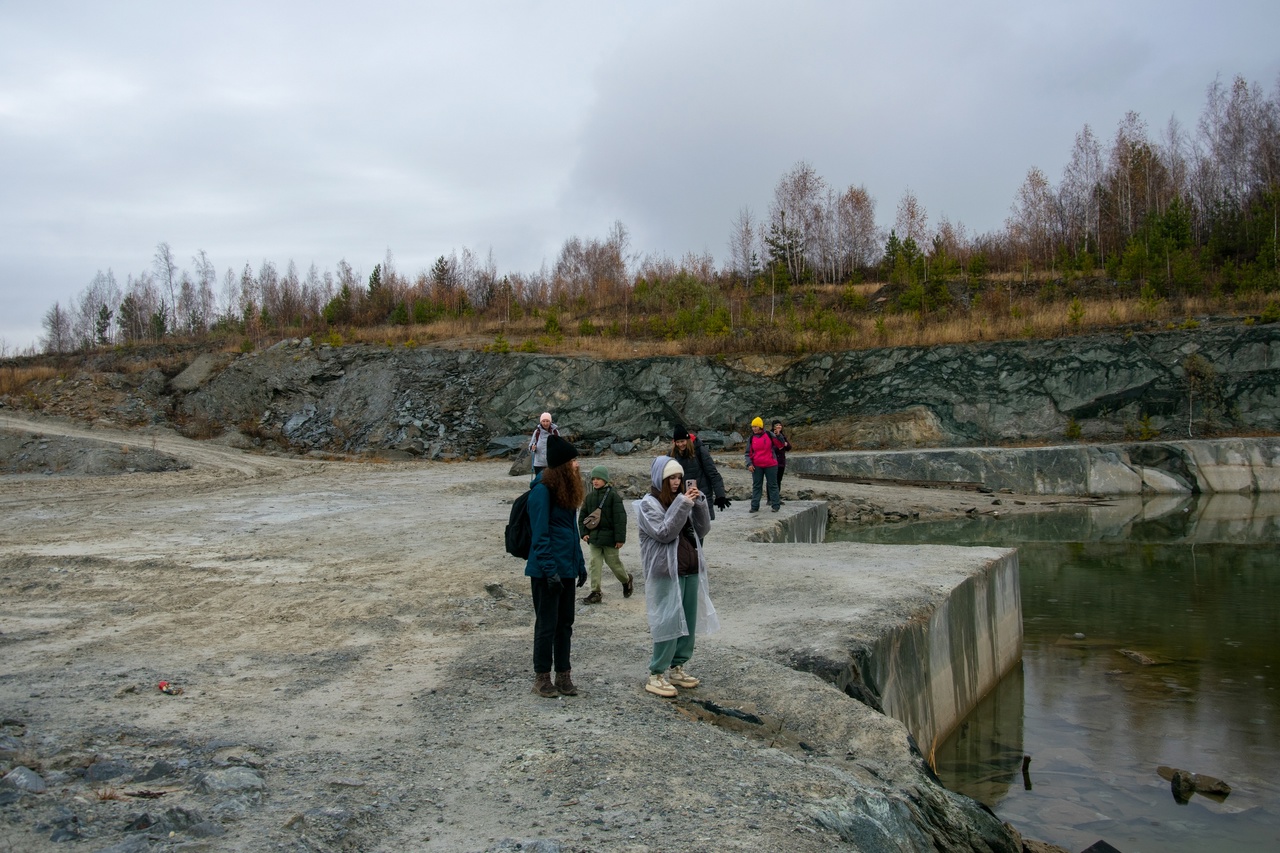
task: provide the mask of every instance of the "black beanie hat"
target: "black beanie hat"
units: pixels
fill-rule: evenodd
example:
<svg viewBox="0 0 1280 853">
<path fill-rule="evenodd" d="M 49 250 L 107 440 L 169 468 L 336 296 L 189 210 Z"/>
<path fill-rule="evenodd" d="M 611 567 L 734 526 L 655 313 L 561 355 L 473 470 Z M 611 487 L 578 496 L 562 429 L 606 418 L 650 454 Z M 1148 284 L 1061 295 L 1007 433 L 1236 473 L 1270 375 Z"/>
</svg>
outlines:
<svg viewBox="0 0 1280 853">
<path fill-rule="evenodd" d="M 686 427 L 682 425 L 676 425 L 673 434 L 673 440 L 686 440 L 690 438 L 689 433 Z"/>
<path fill-rule="evenodd" d="M 579 455 L 577 449 L 569 442 L 557 435 L 551 435 L 547 441 L 547 463 L 549 468 L 559 467 L 575 458 Z"/>
</svg>

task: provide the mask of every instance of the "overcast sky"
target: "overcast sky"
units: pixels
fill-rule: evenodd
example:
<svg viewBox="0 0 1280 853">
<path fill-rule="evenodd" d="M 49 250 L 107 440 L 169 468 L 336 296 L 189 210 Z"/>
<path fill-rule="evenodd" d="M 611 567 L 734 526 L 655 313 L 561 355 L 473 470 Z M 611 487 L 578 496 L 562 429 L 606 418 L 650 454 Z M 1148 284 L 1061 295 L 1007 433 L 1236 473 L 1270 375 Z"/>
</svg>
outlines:
<svg viewBox="0 0 1280 853">
<path fill-rule="evenodd" d="M 342 258 L 366 276 L 390 249 L 400 271 L 411 276 L 452 250 L 492 251 L 499 272 L 535 272 L 571 236 L 604 238 L 615 219 L 627 226 L 635 253 L 709 252 L 723 264 L 732 222 L 744 206 L 763 217 L 778 179 L 802 159 L 837 189 L 864 184 L 877 201 L 877 222 L 890 226 L 903 191 L 914 191 L 935 224 L 943 215 L 974 233 L 1002 228 L 1017 188 L 1034 165 L 1057 185 L 1076 133 L 1088 122 L 1106 145 L 1127 110 L 1140 112 L 1155 138 L 1173 115 L 1194 131 L 1211 81 L 1241 75 L 1272 93 L 1280 75 L 1280 4 L 1276 0 L 999 2 L 543 2 L 89 2 L 0 0 L 0 348 L 10 354 L 36 343 L 44 314 L 56 300 L 68 305 L 100 270 L 112 269 L 119 282 L 150 267 L 157 243 L 166 241 L 183 267 L 202 249 L 221 271 L 263 261 L 332 270 Z"/>
</svg>

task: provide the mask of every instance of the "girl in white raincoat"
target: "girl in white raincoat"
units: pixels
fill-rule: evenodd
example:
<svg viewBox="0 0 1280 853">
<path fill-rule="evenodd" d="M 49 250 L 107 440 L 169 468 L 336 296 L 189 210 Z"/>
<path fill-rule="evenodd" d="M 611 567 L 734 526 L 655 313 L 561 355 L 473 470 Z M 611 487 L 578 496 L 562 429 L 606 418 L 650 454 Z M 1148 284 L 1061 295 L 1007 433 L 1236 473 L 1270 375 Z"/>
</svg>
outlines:
<svg viewBox="0 0 1280 853">
<path fill-rule="evenodd" d="M 645 690 L 668 699 L 677 695 L 676 687 L 693 688 L 700 681 L 684 669 L 693 652 L 696 634 L 713 633 L 719 629 L 719 621 L 709 595 L 706 564 L 701 542 L 711 526 L 707 499 L 693 483 L 685 489 L 682 466 L 669 456 L 658 456 L 651 466 L 651 493 L 635 503 L 641 556 L 645 580 L 647 614 L 654 646 Z"/>
</svg>

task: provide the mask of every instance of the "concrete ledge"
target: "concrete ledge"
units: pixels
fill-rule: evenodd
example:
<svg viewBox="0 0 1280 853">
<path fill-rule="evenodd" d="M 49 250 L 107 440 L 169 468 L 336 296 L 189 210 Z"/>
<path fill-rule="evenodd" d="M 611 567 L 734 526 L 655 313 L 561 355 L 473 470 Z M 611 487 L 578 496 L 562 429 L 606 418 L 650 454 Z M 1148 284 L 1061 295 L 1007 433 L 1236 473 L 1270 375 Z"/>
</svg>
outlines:
<svg viewBox="0 0 1280 853">
<path fill-rule="evenodd" d="M 1021 659 L 1023 642 L 1018 559 L 1015 551 L 996 557 L 954 589 L 937 607 L 887 634 L 874 644 L 868 659 L 870 680 L 878 689 L 884 711 L 907 725 L 932 767 L 936 748 L 1011 668 Z"/>
<path fill-rule="evenodd" d="M 1011 549 L 876 545 L 848 542 L 809 544 L 798 541 L 825 527 L 826 507 L 822 502 L 790 502 L 775 521 L 764 525 L 732 512 L 714 522 L 709 548 L 712 561 L 722 567 L 712 574 L 712 592 L 725 629 L 717 640 L 747 650 L 770 649 L 791 668 L 808 672 L 903 723 L 930 764 L 936 747 L 1021 658 L 1023 631 L 1017 553 Z"/>
<path fill-rule="evenodd" d="M 877 480 L 963 484 L 1030 495 L 1098 495 L 1113 496 L 1166 494 L 1280 492 L 1280 438 L 1269 437 L 1025 448 L 957 448 L 870 452 L 838 452 L 797 455 L 789 459 L 788 470 L 793 473 Z"/>
<path fill-rule="evenodd" d="M 786 542 L 819 544 L 824 542 L 828 516 L 828 509 L 825 502 L 796 502 L 785 515 L 781 515 L 774 523 L 747 535 L 748 541 L 773 543 Z"/>
</svg>

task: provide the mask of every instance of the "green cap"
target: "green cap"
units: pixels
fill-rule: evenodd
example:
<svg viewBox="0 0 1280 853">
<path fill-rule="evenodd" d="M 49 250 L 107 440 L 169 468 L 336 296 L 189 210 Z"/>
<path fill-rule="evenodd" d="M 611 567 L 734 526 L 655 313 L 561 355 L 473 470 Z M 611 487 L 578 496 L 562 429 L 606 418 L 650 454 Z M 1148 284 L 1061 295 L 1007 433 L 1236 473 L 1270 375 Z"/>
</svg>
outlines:
<svg viewBox="0 0 1280 853">
<path fill-rule="evenodd" d="M 599 479 L 607 483 L 610 482 L 609 473 L 606 467 L 602 465 L 597 465 L 591 469 L 589 479 Z"/>
</svg>

